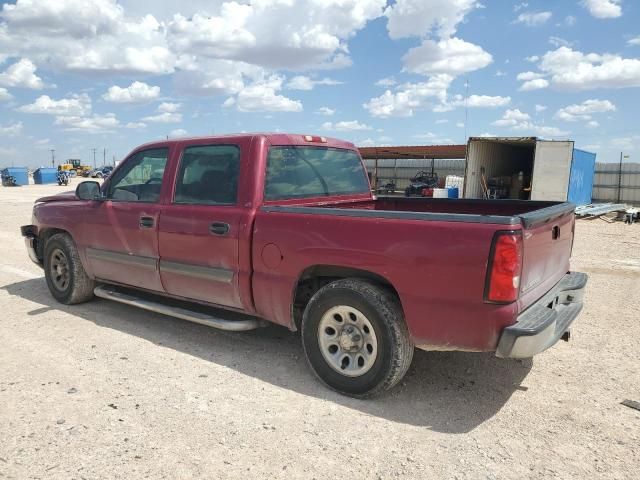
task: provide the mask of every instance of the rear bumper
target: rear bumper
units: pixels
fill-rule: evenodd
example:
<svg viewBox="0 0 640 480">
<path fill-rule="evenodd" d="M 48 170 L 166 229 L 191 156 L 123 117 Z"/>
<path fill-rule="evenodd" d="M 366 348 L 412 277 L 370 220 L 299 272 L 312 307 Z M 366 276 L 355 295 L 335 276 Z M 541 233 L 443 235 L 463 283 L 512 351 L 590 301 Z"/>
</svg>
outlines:
<svg viewBox="0 0 640 480">
<path fill-rule="evenodd" d="M 37 255 L 37 240 L 36 227 L 32 225 L 21 226 L 21 233 L 24 237 L 25 244 L 29 258 L 36 264 L 42 267 L 43 265 L 41 261 Z"/>
<path fill-rule="evenodd" d="M 529 358 L 543 351 L 552 346 L 569 331 L 571 324 L 581 311 L 584 291 L 588 278 L 586 274 L 578 272 L 570 272 L 545 295 L 519 315 L 515 324 L 505 328 L 500 337 L 496 351 L 496 356 L 504 358 Z"/>
</svg>

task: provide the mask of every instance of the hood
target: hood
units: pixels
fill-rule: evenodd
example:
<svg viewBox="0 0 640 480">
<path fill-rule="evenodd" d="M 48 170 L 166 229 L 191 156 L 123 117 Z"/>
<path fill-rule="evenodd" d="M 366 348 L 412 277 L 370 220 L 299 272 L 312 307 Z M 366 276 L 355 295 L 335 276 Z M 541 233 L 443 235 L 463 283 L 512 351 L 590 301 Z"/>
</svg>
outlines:
<svg viewBox="0 0 640 480">
<path fill-rule="evenodd" d="M 69 201 L 74 200 L 78 200 L 75 194 L 75 191 L 69 191 L 54 195 L 42 197 L 37 199 L 36 203 L 52 202 Z"/>
</svg>

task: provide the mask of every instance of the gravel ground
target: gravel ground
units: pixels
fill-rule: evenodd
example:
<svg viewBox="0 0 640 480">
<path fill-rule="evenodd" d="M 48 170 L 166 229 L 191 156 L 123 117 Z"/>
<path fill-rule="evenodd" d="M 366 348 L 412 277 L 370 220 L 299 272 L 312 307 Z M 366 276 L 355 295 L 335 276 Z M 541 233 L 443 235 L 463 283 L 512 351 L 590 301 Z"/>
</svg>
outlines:
<svg viewBox="0 0 640 480">
<path fill-rule="evenodd" d="M 573 338 L 528 361 L 509 361 L 482 354 L 417 351 L 410 371 L 400 387 L 380 399 L 364 401 L 345 398 L 322 387 L 307 368 L 298 336 L 276 326 L 249 333 L 231 334 L 98 299 L 85 305 L 68 307 L 55 303 L 47 291 L 42 271 L 28 260 L 18 228 L 29 221 L 34 198 L 65 189 L 57 186 L 0 187 L 0 307 L 3 313 L 0 323 L 0 478 L 58 478 L 62 479 L 133 478 L 436 478 L 480 479 L 525 478 L 637 478 L 640 461 L 640 412 L 619 404 L 624 399 L 640 400 L 640 307 L 640 225 L 609 224 L 599 220 L 577 222 L 573 268 L 590 274 L 584 309 L 572 331 Z"/>
</svg>

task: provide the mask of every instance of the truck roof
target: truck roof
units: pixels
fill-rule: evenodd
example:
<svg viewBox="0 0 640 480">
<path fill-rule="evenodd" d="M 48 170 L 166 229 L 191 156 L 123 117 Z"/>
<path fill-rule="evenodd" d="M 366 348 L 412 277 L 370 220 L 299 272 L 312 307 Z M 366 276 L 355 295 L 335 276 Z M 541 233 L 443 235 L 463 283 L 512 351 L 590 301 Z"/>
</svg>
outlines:
<svg viewBox="0 0 640 480">
<path fill-rule="evenodd" d="M 219 135 L 184 137 L 171 139 L 154 141 L 143 144 L 135 148 L 134 151 L 142 148 L 168 146 L 173 144 L 177 144 L 196 141 L 200 142 L 208 140 L 214 141 L 222 139 L 232 140 L 233 139 L 244 139 L 258 137 L 265 138 L 271 145 L 299 145 L 324 146 L 338 148 L 357 150 L 354 144 L 350 142 L 334 138 L 310 134 L 300 134 L 276 132 L 254 132 L 250 133 L 234 133 Z M 307 137 L 312 137 L 312 140 L 308 140 Z"/>
</svg>

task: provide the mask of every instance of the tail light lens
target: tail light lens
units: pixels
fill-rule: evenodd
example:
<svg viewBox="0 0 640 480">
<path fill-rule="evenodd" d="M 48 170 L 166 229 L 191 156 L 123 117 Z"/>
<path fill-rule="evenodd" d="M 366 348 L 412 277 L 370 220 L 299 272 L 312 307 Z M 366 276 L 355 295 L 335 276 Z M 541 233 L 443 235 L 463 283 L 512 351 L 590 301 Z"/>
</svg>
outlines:
<svg viewBox="0 0 640 480">
<path fill-rule="evenodd" d="M 520 232 L 498 232 L 494 238 L 492 252 L 490 256 L 485 289 L 485 301 L 497 303 L 510 303 L 518 299 L 521 276 L 523 251 L 522 246 L 522 236 Z"/>
</svg>

